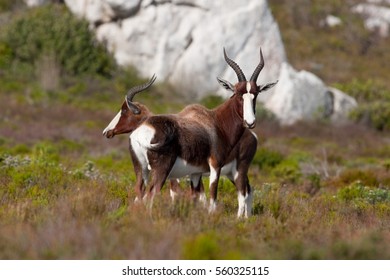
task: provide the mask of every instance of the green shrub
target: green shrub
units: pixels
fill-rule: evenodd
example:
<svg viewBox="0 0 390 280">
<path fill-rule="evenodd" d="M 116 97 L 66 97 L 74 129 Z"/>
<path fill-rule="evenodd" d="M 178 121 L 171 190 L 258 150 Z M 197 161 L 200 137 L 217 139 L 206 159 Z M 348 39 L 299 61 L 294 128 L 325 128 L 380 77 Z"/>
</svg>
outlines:
<svg viewBox="0 0 390 280">
<path fill-rule="evenodd" d="M 229 243 L 233 243 L 237 240 L 232 240 L 231 237 L 218 236 L 214 231 L 208 231 L 210 232 L 200 233 L 184 243 L 183 250 L 182 254 L 184 259 L 201 260 L 233 259 L 243 259 L 241 252 L 230 248 L 231 244 Z"/>
<path fill-rule="evenodd" d="M 279 164 L 273 169 L 272 173 L 275 177 L 284 182 L 289 183 L 297 183 L 300 179 L 302 174 L 301 173 L 298 161 L 293 159 L 286 159 Z"/>
<path fill-rule="evenodd" d="M 5 43 L 11 51 L 11 57 L 14 62 L 33 66 L 46 56 L 55 55 L 55 60 L 60 66 L 62 71 L 69 74 L 74 75 L 89 73 L 104 75 L 109 75 L 114 66 L 113 60 L 107 53 L 103 46 L 98 45 L 88 27 L 88 23 L 73 16 L 64 6 L 56 5 L 46 5 L 41 7 L 27 10 L 22 16 L 16 18 L 8 27 L 5 31 L 4 38 Z"/>
<path fill-rule="evenodd" d="M 385 131 L 390 131 L 390 101 L 378 101 L 370 103 L 361 105 L 357 108 L 351 112 L 350 116 L 353 120 L 367 124 L 378 130 Z"/>
<path fill-rule="evenodd" d="M 350 117 L 355 121 L 364 123 L 378 130 L 390 130 L 390 90 L 384 85 L 374 80 L 359 80 L 355 79 L 348 83 L 341 85 L 337 85 L 340 89 L 357 99 L 359 106 L 350 113 Z"/>
<path fill-rule="evenodd" d="M 364 80 L 353 79 L 351 82 L 343 84 L 337 84 L 336 87 L 343 91 L 348 93 L 349 95 L 353 97 L 360 103 L 374 102 L 379 100 L 386 101 L 390 101 L 390 91 L 386 87 L 386 86 L 372 79 Z"/>
<path fill-rule="evenodd" d="M 283 158 L 284 158 L 282 154 L 277 151 L 268 149 L 263 147 L 257 150 L 253 160 L 252 164 L 259 166 L 260 169 L 269 169 L 273 168 L 282 162 Z"/>
<path fill-rule="evenodd" d="M 66 180 L 68 177 L 65 171 L 59 164 L 51 159 L 51 155 L 47 157 L 46 155 L 42 153 L 38 157 L 34 155 L 30 157 L 28 156 L 9 156 L 3 155 L 0 161 L 0 176 L 7 178 L 7 183 L 6 187 L 1 189 L 0 194 L 5 200 L 10 199 L 14 199 L 18 200 L 29 199 L 34 203 L 41 205 L 47 205 L 51 195 L 56 195 L 64 189 L 67 183 Z"/>
<path fill-rule="evenodd" d="M 280 219 L 278 218 L 285 219 L 281 216 L 283 213 L 283 196 L 280 185 L 265 183 L 261 188 L 261 190 L 254 190 L 253 194 L 254 196 L 254 204 L 253 211 L 256 216 L 262 214 L 267 213 L 275 219 Z"/>
<path fill-rule="evenodd" d="M 0 69 L 8 67 L 10 63 L 12 60 L 12 51 L 8 45 L 3 42 L 0 42 Z"/>
<path fill-rule="evenodd" d="M 185 243 L 183 247 L 183 259 L 202 260 L 215 260 L 220 258 L 221 254 L 222 248 L 218 245 L 217 240 L 215 233 L 212 232 L 200 234 L 191 240 Z"/>
<path fill-rule="evenodd" d="M 390 202 L 390 191 L 386 189 L 368 187 L 361 182 L 357 181 L 350 185 L 339 190 L 337 194 L 338 197 L 343 200 L 346 201 L 354 202 L 358 204 L 363 203 L 375 204 L 385 202 Z"/>
</svg>

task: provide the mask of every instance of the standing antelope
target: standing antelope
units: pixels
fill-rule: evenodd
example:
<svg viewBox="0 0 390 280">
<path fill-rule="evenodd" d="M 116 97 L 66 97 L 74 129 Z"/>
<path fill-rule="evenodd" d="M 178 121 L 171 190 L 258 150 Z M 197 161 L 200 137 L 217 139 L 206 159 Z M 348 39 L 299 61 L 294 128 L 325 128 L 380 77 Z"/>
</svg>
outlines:
<svg viewBox="0 0 390 280">
<path fill-rule="evenodd" d="M 252 193 L 247 174 L 257 148 L 257 139 L 255 134 L 246 129 L 239 141 L 233 149 L 221 171 L 221 175 L 226 175 L 239 190 L 245 187 L 248 194 Z M 120 111 L 110 124 L 106 128 L 102 133 L 108 138 L 112 138 L 116 135 L 128 133 L 132 133 L 135 129 L 139 127 L 144 120 L 152 114 L 147 107 L 139 103 L 132 101 L 135 95 L 150 87 L 155 80 L 154 75 L 151 80 L 145 84 L 131 88 L 128 92 L 125 100 Z M 142 173 L 142 168 L 130 144 L 130 152 L 134 167 L 136 176 L 136 180 L 135 189 L 137 193 L 137 199 L 143 196 L 145 182 Z M 205 201 L 205 198 L 201 175 L 194 175 L 191 182 L 191 189 L 192 195 L 200 198 Z M 242 201 L 238 210 L 238 217 L 245 215 L 247 218 L 251 212 L 251 202 L 244 205 Z M 171 194 L 173 198 L 178 185 L 177 180 L 171 178 L 170 182 L 171 186 Z M 239 192 L 239 202 L 242 197 Z"/>
<path fill-rule="evenodd" d="M 158 115 L 146 117 L 140 126 L 134 130 L 130 137 L 132 154 L 137 160 L 137 164 L 142 171 L 142 176 L 145 183 L 150 171 L 152 179 L 149 190 L 149 196 L 153 196 L 155 192 L 159 192 L 167 178 L 179 178 L 190 174 L 192 182 L 199 181 L 202 173 L 210 171 L 210 201 L 209 212 L 215 211 L 216 206 L 217 188 L 222 166 L 228 162 L 231 153 L 245 131 L 245 127 L 251 128 L 255 127 L 255 116 L 254 112 L 258 93 L 272 87 L 275 83 L 270 83 L 263 86 L 256 86 L 257 78 L 264 65 L 263 57 L 260 49 L 260 62 L 252 75 L 251 79 L 247 81 L 241 69 L 234 61 L 229 58 L 224 49 L 224 56 L 227 63 L 236 72 L 239 82 L 234 86 L 228 82 L 221 79 L 217 79 L 224 87 L 233 91 L 232 97 L 214 110 L 209 110 L 199 105 L 190 105 L 177 115 Z M 242 184 L 236 184 L 239 192 L 239 217 L 245 212 L 246 216 L 250 214 L 251 193 L 246 173 Z M 139 109 L 130 104 L 127 97 L 121 111 L 103 132 L 108 138 L 111 134 L 110 130 L 115 127 L 124 111 L 129 110 L 139 114 Z M 239 175 L 236 172 L 232 179 L 238 179 Z M 137 192 L 142 198 L 142 190 Z"/>
</svg>

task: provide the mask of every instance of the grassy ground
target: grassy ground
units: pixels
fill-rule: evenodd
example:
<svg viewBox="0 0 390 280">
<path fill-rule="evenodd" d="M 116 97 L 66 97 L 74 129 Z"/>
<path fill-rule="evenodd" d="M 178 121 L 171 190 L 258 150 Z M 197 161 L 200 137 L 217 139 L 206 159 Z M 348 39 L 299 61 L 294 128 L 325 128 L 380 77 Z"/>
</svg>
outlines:
<svg viewBox="0 0 390 280">
<path fill-rule="evenodd" d="M 256 130 L 260 141 L 249 175 L 254 191 L 254 216 L 247 220 L 236 220 L 237 200 L 235 187 L 224 178 L 220 184 L 217 214 L 209 215 L 202 205 L 193 204 L 188 198 L 189 187 L 182 181 L 182 193 L 176 203 L 172 204 L 166 186 L 150 212 L 145 206 L 131 203 L 135 196 L 133 188 L 135 177 L 127 149 L 128 139 L 123 135 L 107 141 L 100 133 L 117 112 L 127 89 L 141 81 L 133 70 L 112 70 L 113 74 L 105 77 L 90 74 L 71 75 L 53 57 L 53 53 L 43 53 L 41 60 L 30 64 L 11 59 L 11 49 L 0 43 L 0 259 L 390 259 L 390 129 L 375 130 L 361 124 L 351 123 L 336 126 L 324 121 L 313 123 L 301 123 L 288 127 L 281 127 L 262 111 Z M 378 85 L 381 93 L 378 102 L 387 105 L 390 89 L 386 69 L 388 39 L 378 39 L 363 31 L 355 17 L 345 11 L 355 1 L 293 1 L 270 1 L 272 10 L 280 25 L 290 61 L 296 67 L 314 71 L 329 84 L 337 84 L 356 91 L 356 95 L 372 95 L 372 85 Z M 189 101 L 173 91 L 169 85 L 157 84 L 147 93 L 137 96 L 137 100 L 147 105 L 156 113 L 177 112 Z M 353 20 L 344 27 L 337 29 L 321 29 L 316 23 L 327 12 Z M 202 102 L 212 107 L 222 101 L 211 96 Z M 364 45 L 366 38 L 370 44 Z"/>
</svg>

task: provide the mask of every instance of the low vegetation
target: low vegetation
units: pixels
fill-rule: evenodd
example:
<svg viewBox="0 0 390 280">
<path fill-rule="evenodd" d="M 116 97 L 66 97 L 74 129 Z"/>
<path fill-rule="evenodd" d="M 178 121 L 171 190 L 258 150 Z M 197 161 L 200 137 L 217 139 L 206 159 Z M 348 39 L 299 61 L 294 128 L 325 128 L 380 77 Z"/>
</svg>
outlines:
<svg viewBox="0 0 390 280">
<path fill-rule="evenodd" d="M 90 71 L 72 72 L 49 50 L 41 53 L 47 60 L 21 62 L 9 48 L 9 41 L 2 28 L 0 52 L 0 259 L 390 259 L 390 136 L 386 117 L 378 127 L 373 114 L 369 123 L 355 122 L 335 126 L 326 122 L 302 123 L 287 127 L 280 127 L 268 112 L 261 110 L 260 119 L 255 130 L 259 138 L 259 145 L 249 175 L 254 191 L 254 203 L 253 216 L 247 220 L 236 220 L 237 200 L 235 187 L 225 178 L 220 184 L 218 212 L 210 216 L 203 206 L 190 200 L 188 182 L 182 180 L 181 194 L 175 203 L 171 203 L 167 185 L 151 210 L 141 204 L 133 204 L 135 176 L 127 149 L 128 139 L 123 135 L 107 141 L 100 133 L 116 113 L 128 88 L 143 81 L 133 69 L 120 69 L 108 63 L 110 70 L 104 74 L 94 67 Z M 325 69 L 320 73 L 323 78 L 354 95 L 363 104 L 358 110 L 379 101 L 386 109 L 389 88 L 388 83 L 381 75 L 359 75 L 363 68 L 356 72 L 342 73 Z M 185 106 L 185 98 L 175 93 L 168 84 L 158 84 L 136 98 L 157 113 L 176 112 Z M 313 44 L 293 44 L 295 30 L 284 31 L 289 56 L 296 67 L 308 66 L 306 57 L 314 57 L 323 62 L 332 56 L 320 45 L 316 51 L 310 49 Z M 314 37 L 313 28 L 321 40 L 326 43 L 321 30 L 299 22 L 305 17 L 295 17 L 297 30 Z M 270 1 L 276 18 L 292 7 L 291 1 Z M 18 10 L 18 18 L 6 20 L 11 27 L 26 16 L 45 14 L 45 8 L 41 11 Z M 59 73 L 56 83 L 51 85 L 38 77 L 48 76 L 51 72 Z M 201 101 L 204 105 L 212 107 L 221 102 L 217 97 L 210 97 Z M 326 30 L 333 40 L 342 40 L 344 31 Z M 361 58 L 368 65 L 384 58 L 372 55 L 369 59 Z M 58 16 L 71 17 L 67 12 L 56 6 Z M 0 1 L 0 9 L 11 8 L 9 1 Z M 99 51 L 100 61 L 110 61 L 106 53 Z M 342 50 L 332 53 L 335 60 L 343 57 Z M 311 12 L 323 14 L 323 4 Z M 55 72 L 52 67 L 35 67 L 43 63 L 60 70 Z M 86 26 L 74 19 L 67 21 L 80 26 Z M 289 19 L 281 20 L 281 30 Z M 302 56 L 304 46 L 308 48 L 306 56 Z"/>
</svg>

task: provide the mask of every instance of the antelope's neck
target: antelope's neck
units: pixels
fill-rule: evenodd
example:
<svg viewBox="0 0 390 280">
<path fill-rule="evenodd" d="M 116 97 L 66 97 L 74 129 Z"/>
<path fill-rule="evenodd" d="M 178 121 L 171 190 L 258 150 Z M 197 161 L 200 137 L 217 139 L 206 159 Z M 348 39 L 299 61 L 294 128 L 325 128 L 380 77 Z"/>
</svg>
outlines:
<svg viewBox="0 0 390 280">
<path fill-rule="evenodd" d="M 215 109 L 216 119 L 217 125 L 219 128 L 220 132 L 223 136 L 227 145 L 232 149 L 237 143 L 240 139 L 245 130 L 243 123 L 242 109 L 238 103 L 236 98 L 231 98 L 225 102 Z"/>
</svg>

